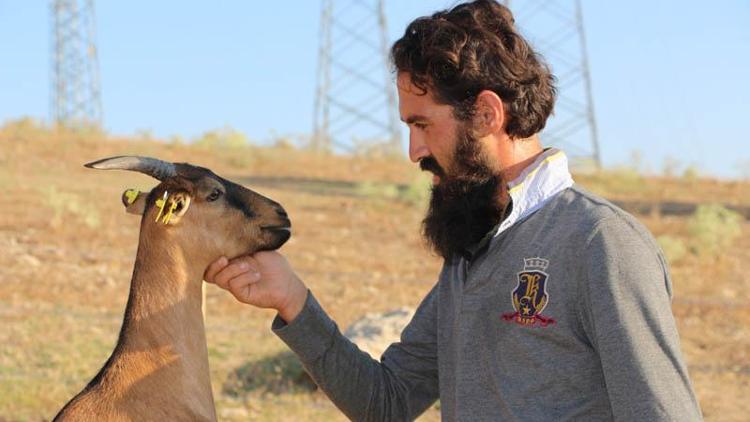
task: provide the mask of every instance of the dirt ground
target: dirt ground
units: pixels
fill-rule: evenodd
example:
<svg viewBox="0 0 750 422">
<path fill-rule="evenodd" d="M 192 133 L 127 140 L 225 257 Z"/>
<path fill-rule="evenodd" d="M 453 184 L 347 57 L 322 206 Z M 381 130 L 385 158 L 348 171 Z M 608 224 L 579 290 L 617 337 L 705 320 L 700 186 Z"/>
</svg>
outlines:
<svg viewBox="0 0 750 422">
<path fill-rule="evenodd" d="M 138 154 L 203 165 L 230 179 L 239 181 L 284 204 L 293 221 L 293 237 L 282 250 L 334 319 L 344 328 L 363 314 L 416 305 L 434 283 L 441 262 L 424 247 L 418 232 L 424 206 L 388 187 L 411 184 L 420 177 L 415 167 L 402 159 L 348 158 L 311 154 L 288 148 L 249 148 L 214 151 L 183 145 L 133 140 L 84 138 L 0 131 L 0 300 L 0 420 L 49 420 L 64 403 L 90 380 L 112 351 L 122 319 L 137 242 L 138 218 L 124 213 L 119 197 L 125 188 L 150 189 L 155 183 L 145 176 L 123 172 L 99 172 L 83 168 L 82 163 L 111 155 Z M 707 421 L 747 420 L 750 406 L 750 224 L 744 222 L 740 238 L 715 258 L 686 257 L 672 264 L 674 284 L 674 311 L 690 373 Z M 273 313 L 244 306 L 214 286 L 207 287 L 207 331 L 212 379 L 218 414 L 221 420 L 345 420 L 324 396 L 298 380 L 301 369 L 269 329 Z M 653 179 L 610 182 L 606 176 L 579 176 L 578 182 L 608 197 L 694 201 L 723 197 L 728 202 L 750 205 L 749 184 L 696 180 L 682 181 Z M 687 237 L 685 218 L 640 216 L 654 234 Z M 439 409 L 431 408 L 421 419 L 439 420 Z"/>
</svg>

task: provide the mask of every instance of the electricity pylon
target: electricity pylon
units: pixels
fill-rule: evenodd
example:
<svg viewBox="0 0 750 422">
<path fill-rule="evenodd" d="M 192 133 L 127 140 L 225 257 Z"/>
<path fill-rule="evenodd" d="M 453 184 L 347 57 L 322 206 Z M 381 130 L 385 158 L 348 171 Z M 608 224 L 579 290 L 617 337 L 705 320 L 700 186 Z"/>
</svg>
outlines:
<svg viewBox="0 0 750 422">
<path fill-rule="evenodd" d="M 557 78 L 558 98 L 555 107 L 555 113 L 540 136 L 545 144 L 558 146 L 567 152 L 573 165 L 580 168 L 601 167 L 601 160 L 593 100 L 581 5 L 579 0 L 506 0 L 505 5 L 512 8 L 517 25 L 536 50 L 545 57 Z"/>
<path fill-rule="evenodd" d="M 53 0 L 51 4 L 52 26 L 52 77 L 51 112 L 52 120 L 57 124 L 69 127 L 95 126 L 102 127 L 102 111 L 97 51 L 95 39 L 95 21 L 93 0 Z"/>
<path fill-rule="evenodd" d="M 314 107 L 313 147 L 320 150 L 340 150 L 351 152 L 360 144 L 382 144 L 389 152 L 402 153 L 394 84 L 389 70 L 387 29 L 382 0 L 322 0 L 319 40 L 319 51 L 316 93 Z"/>
</svg>

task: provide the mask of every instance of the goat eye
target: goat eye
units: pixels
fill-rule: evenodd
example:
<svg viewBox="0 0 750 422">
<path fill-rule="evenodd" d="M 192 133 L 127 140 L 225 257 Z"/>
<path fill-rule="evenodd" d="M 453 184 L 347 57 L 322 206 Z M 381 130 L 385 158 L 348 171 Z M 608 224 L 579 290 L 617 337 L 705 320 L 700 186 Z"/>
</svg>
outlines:
<svg viewBox="0 0 750 422">
<path fill-rule="evenodd" d="M 215 201 L 221 196 L 222 192 L 221 190 L 217 188 L 212 191 L 206 199 L 208 202 L 212 202 Z"/>
</svg>

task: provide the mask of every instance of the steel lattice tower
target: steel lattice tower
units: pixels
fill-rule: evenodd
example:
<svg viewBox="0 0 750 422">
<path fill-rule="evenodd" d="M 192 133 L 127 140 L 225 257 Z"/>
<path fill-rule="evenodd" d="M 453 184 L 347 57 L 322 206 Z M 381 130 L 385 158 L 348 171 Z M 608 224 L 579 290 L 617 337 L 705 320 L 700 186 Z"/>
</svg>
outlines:
<svg viewBox="0 0 750 422">
<path fill-rule="evenodd" d="M 94 0 L 53 0 L 51 4 L 52 25 L 52 81 L 51 112 L 52 120 L 58 124 L 69 127 L 102 126 L 102 110 L 100 94 L 99 73 L 95 34 Z"/>
<path fill-rule="evenodd" d="M 319 54 L 314 112 L 313 147 L 320 150 L 340 150 L 352 152 L 359 143 L 368 146 L 381 143 L 388 152 L 402 153 L 395 93 L 388 65 L 388 53 L 387 29 L 382 0 L 322 0 L 320 24 Z"/>
<path fill-rule="evenodd" d="M 513 10 L 516 23 L 533 46 L 548 62 L 557 78 L 558 98 L 555 107 L 555 113 L 540 136 L 545 144 L 558 146 L 566 151 L 575 166 L 581 168 L 601 168 L 601 162 L 597 130 L 591 86 L 591 82 L 580 0 L 506 0 L 505 4 Z"/>
</svg>

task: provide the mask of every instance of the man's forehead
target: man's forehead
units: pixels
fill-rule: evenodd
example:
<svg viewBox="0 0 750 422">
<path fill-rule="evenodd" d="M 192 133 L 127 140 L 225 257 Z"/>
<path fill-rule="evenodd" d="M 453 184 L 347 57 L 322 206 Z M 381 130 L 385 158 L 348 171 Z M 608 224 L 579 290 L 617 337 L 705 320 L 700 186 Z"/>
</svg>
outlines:
<svg viewBox="0 0 750 422">
<path fill-rule="evenodd" d="M 402 120 L 415 120 L 411 116 L 418 114 L 423 115 L 429 114 L 429 111 L 435 103 L 431 95 L 426 91 L 418 87 L 412 83 L 409 74 L 405 73 L 400 73 L 397 80 L 399 103 L 399 108 Z"/>
<path fill-rule="evenodd" d="M 399 111 L 400 117 L 403 122 L 410 123 L 420 121 L 430 120 L 437 111 L 435 108 L 435 104 L 427 99 L 423 99 L 423 97 L 409 96 L 411 98 L 404 98 L 403 94 L 401 97 L 400 95 Z"/>
<path fill-rule="evenodd" d="M 406 72 L 399 72 L 397 79 L 397 87 L 399 91 L 413 95 L 421 96 L 425 96 L 428 92 L 423 89 L 418 87 L 412 82 L 411 75 Z"/>
<path fill-rule="evenodd" d="M 407 123 L 418 121 L 441 119 L 452 115 L 452 108 L 450 105 L 437 103 L 431 94 L 413 85 L 408 79 L 408 75 L 406 75 L 407 81 L 402 82 L 410 89 L 404 89 L 399 85 L 399 111 L 401 120 Z M 399 77 L 399 83 L 403 81 Z"/>
</svg>

